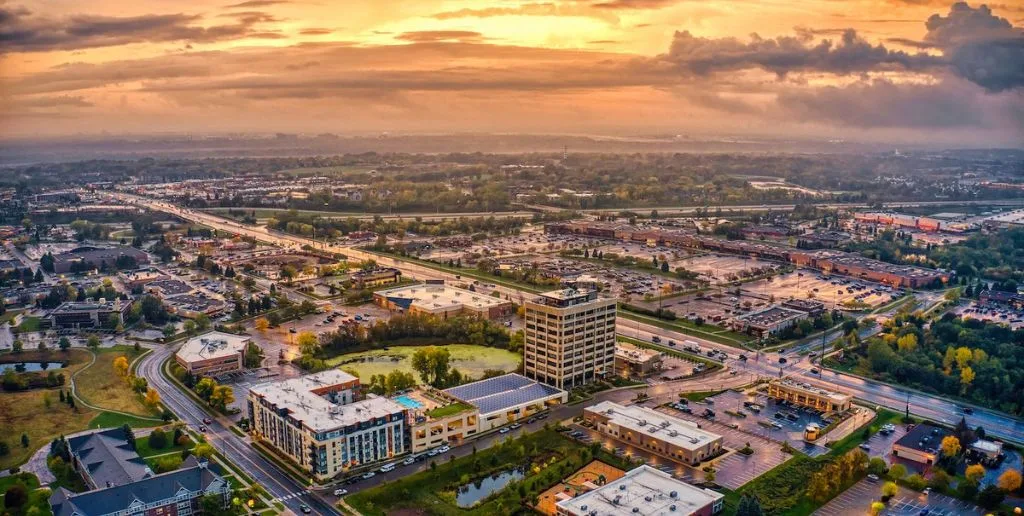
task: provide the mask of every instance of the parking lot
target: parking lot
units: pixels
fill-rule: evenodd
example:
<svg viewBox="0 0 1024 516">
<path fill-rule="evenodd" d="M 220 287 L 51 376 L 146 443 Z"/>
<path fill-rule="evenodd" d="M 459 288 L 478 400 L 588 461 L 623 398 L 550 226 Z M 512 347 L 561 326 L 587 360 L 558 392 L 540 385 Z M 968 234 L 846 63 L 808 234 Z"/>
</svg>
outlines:
<svg viewBox="0 0 1024 516">
<path fill-rule="evenodd" d="M 949 516 L 975 514 L 983 514 L 982 510 L 972 504 L 937 493 L 926 495 L 899 486 L 898 494 L 888 502 L 887 507 L 881 514 L 899 516 L 917 516 L 927 509 L 929 516 Z M 871 503 L 880 500 L 882 483 L 864 479 L 842 493 L 814 513 L 817 516 L 845 516 L 853 514 L 869 514 Z"/>
<path fill-rule="evenodd" d="M 894 295 L 900 295 L 899 291 L 876 283 L 839 276 L 826 277 L 815 271 L 802 269 L 768 279 L 755 281 L 743 285 L 743 290 L 756 294 L 771 294 L 779 301 L 792 298 L 807 299 L 809 295 L 826 304 L 826 308 L 831 308 L 834 302 L 836 307 L 840 307 L 848 301 L 860 302 L 872 307 L 884 304 L 892 300 Z"/>
<path fill-rule="evenodd" d="M 705 421 L 698 416 L 708 409 L 715 411 L 715 424 L 728 428 L 735 426 L 734 430 L 745 436 L 756 437 L 775 442 L 776 447 L 785 441 L 795 448 L 811 456 L 816 456 L 827 453 L 828 449 L 822 445 L 809 443 L 803 440 L 803 431 L 808 424 L 815 423 L 824 428 L 828 423 L 821 418 L 819 414 L 813 411 L 777 402 L 760 393 L 748 394 L 727 390 L 708 399 L 704 403 L 690 402 L 690 407 L 694 414 L 682 414 L 685 418 L 697 421 Z M 728 413 L 746 414 L 746 417 L 732 415 Z"/>
<path fill-rule="evenodd" d="M 649 385 L 657 385 L 665 382 L 684 378 L 694 374 L 694 370 L 698 364 L 694 362 L 666 354 L 662 358 L 662 370 L 652 375 L 645 380 Z"/>
<path fill-rule="evenodd" d="M 1007 324 L 1013 329 L 1018 329 L 1024 327 L 1024 312 L 1013 309 L 1005 306 L 991 305 L 982 305 L 977 303 L 973 303 L 969 306 L 963 306 L 955 309 L 955 313 L 965 318 L 977 319 L 992 322 Z"/>
<path fill-rule="evenodd" d="M 570 279 L 583 278 L 602 284 L 603 290 L 623 298 L 631 298 L 638 301 L 645 296 L 660 296 L 670 292 L 686 290 L 695 287 L 692 283 L 668 278 L 659 274 L 600 264 L 582 259 L 565 258 L 554 255 L 529 255 L 510 260 L 503 261 L 502 264 L 525 268 L 537 268 L 548 276 Z"/>
</svg>

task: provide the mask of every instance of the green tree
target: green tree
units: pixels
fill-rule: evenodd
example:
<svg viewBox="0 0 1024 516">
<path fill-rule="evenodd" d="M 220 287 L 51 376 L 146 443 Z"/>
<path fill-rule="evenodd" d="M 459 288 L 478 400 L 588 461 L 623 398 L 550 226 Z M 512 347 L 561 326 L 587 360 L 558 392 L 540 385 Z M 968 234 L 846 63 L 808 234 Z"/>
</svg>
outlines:
<svg viewBox="0 0 1024 516">
<path fill-rule="evenodd" d="M 737 506 L 736 516 L 764 516 L 764 512 L 759 501 L 755 496 L 749 495 L 743 495 L 740 500 Z"/>
<path fill-rule="evenodd" d="M 61 351 L 66 351 L 71 347 L 71 343 L 69 339 L 63 336 L 59 339 L 58 346 Z"/>
<path fill-rule="evenodd" d="M 94 350 L 99 349 L 101 342 L 98 336 L 92 333 L 87 340 L 87 347 Z"/>
<path fill-rule="evenodd" d="M 898 487 L 895 482 L 888 481 L 884 483 L 882 487 L 882 496 L 887 497 L 891 497 L 896 495 L 898 491 Z"/>
<path fill-rule="evenodd" d="M 902 479 L 906 476 L 907 472 L 906 466 L 899 464 L 895 464 L 890 467 L 888 474 L 889 478 L 894 480 L 898 480 Z"/>
<path fill-rule="evenodd" d="M 19 339 L 15 339 L 12 344 L 12 352 L 15 353 L 21 353 L 23 350 L 24 346 L 23 342 Z"/>
</svg>

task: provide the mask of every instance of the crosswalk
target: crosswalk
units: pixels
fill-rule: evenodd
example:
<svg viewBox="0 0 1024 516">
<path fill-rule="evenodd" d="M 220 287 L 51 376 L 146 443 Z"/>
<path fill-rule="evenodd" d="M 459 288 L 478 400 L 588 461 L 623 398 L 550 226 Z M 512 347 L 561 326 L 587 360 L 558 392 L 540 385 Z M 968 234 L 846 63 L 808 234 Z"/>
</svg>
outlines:
<svg viewBox="0 0 1024 516">
<path fill-rule="evenodd" d="M 296 491 L 280 497 L 274 498 L 271 502 L 284 502 L 293 499 L 301 497 L 311 493 L 309 489 L 304 490 Z"/>
</svg>

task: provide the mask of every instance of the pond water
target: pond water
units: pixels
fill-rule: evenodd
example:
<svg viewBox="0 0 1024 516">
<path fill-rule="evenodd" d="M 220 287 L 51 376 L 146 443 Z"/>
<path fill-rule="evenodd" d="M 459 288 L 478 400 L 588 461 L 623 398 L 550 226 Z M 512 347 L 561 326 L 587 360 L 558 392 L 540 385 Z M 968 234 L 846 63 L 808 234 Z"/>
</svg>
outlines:
<svg viewBox="0 0 1024 516">
<path fill-rule="evenodd" d="M 462 508 L 469 508 L 492 494 L 502 490 L 511 482 L 515 480 L 521 480 L 525 475 L 525 469 L 521 468 L 515 468 L 517 469 L 507 470 L 459 487 L 456 494 L 456 501 L 458 506 Z"/>
<path fill-rule="evenodd" d="M 25 372 L 32 372 L 43 371 L 51 369 L 59 369 L 63 367 L 62 362 L 18 362 L 16 363 L 8 363 L 0 364 L 0 373 L 3 373 L 9 370 L 13 370 L 18 373 Z"/>
</svg>

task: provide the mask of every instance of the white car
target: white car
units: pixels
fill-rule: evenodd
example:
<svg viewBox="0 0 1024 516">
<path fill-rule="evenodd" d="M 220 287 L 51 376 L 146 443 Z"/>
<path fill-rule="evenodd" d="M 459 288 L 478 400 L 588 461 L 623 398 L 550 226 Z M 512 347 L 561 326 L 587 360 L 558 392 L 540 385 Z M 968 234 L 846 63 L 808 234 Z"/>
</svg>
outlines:
<svg viewBox="0 0 1024 516">
<path fill-rule="evenodd" d="M 449 450 L 450 452 L 450 447 L 446 445 L 438 449 L 438 452 L 441 453 L 447 453 Z"/>
<path fill-rule="evenodd" d="M 339 497 L 348 494 L 348 493 L 347 489 L 341 488 L 334 490 L 334 495 Z"/>
<path fill-rule="evenodd" d="M 415 458 L 411 457 L 409 457 L 402 462 L 402 464 L 407 466 L 415 463 Z"/>
<path fill-rule="evenodd" d="M 360 477 L 363 479 L 368 479 L 373 477 L 377 474 L 373 471 L 368 471 L 370 472 L 365 473 Z"/>
</svg>

